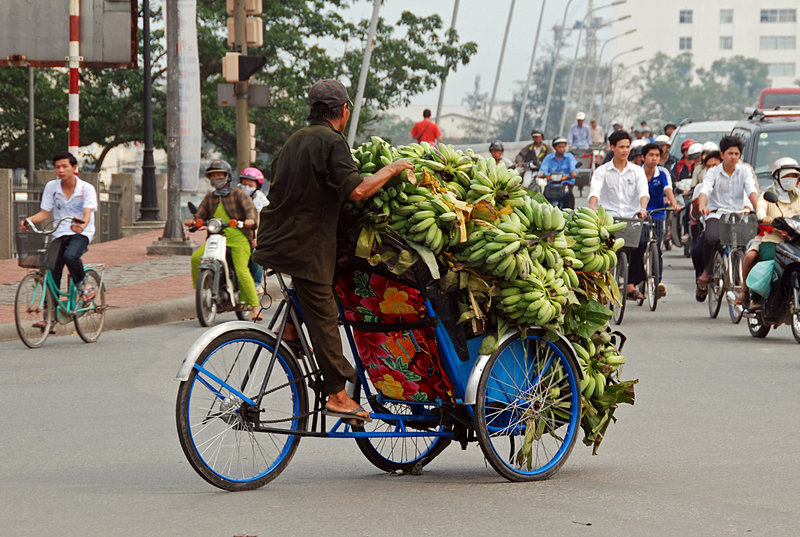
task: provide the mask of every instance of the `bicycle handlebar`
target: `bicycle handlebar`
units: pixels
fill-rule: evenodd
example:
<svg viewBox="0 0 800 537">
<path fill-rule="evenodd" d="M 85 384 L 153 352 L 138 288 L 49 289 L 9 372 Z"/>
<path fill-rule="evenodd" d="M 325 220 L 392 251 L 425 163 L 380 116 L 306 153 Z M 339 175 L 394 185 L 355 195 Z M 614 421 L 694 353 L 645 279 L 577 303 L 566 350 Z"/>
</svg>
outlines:
<svg viewBox="0 0 800 537">
<path fill-rule="evenodd" d="M 49 235 L 55 232 L 63 221 L 69 220 L 74 223 L 82 224 L 86 222 L 82 219 L 75 217 L 68 217 L 70 216 L 59 219 L 50 230 L 38 229 L 35 224 L 28 217 L 23 220 L 25 221 L 27 230 L 34 233 L 44 235 Z"/>
</svg>

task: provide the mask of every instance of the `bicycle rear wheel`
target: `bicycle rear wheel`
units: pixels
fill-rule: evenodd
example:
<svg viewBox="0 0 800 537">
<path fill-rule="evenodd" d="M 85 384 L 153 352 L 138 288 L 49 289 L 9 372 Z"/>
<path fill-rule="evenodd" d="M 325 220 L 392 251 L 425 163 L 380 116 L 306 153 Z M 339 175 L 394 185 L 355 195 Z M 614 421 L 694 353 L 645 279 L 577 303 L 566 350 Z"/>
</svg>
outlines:
<svg viewBox="0 0 800 537">
<path fill-rule="evenodd" d="M 38 272 L 34 272 L 26 275 L 21 281 L 17 289 L 15 299 L 15 323 L 17 332 L 23 344 L 30 348 L 37 348 L 42 346 L 50 333 L 50 328 L 55 318 L 55 306 L 52 296 L 46 288 L 44 275 Z"/>
<path fill-rule="evenodd" d="M 708 294 L 707 298 L 709 314 L 711 318 L 717 318 L 720 308 L 725 288 L 727 287 L 726 283 L 727 278 L 722 253 L 716 252 L 714 258 L 714 268 L 708 286 Z"/>
<path fill-rule="evenodd" d="M 660 271 L 659 265 L 658 248 L 657 243 L 654 242 L 649 244 L 646 252 L 645 265 L 646 274 L 645 285 L 646 290 L 645 294 L 651 311 L 655 311 L 658 303 L 658 290 Z"/>
<path fill-rule="evenodd" d="M 744 284 L 743 271 L 743 267 L 744 255 L 741 250 L 737 249 L 730 254 L 730 266 L 732 279 L 730 283 L 730 290 L 734 295 L 734 301 L 728 300 L 729 315 L 732 323 L 737 324 L 741 321 L 743 314 L 743 307 L 735 305 L 735 300 L 741 291 Z"/>
<path fill-rule="evenodd" d="M 106 308 L 105 288 L 101 283 L 101 278 L 95 270 L 87 268 L 85 276 L 88 282 L 95 290 L 95 298 L 87 302 L 78 301 L 78 310 L 86 310 L 75 314 L 73 317 L 76 329 L 80 338 L 87 343 L 95 342 L 99 337 L 102 332 L 104 324 L 104 315 Z M 82 291 L 78 289 L 78 294 Z"/>
<path fill-rule="evenodd" d="M 581 413 L 581 399 L 578 368 L 566 349 L 559 343 L 544 340 L 539 333 L 530 333 L 524 340 L 518 335 L 508 340 L 491 357 L 482 372 L 478 387 L 474 416 L 474 422 L 479 444 L 489 464 L 502 476 L 511 481 L 530 481 L 547 479 L 563 465 L 575 444 Z"/>
<path fill-rule="evenodd" d="M 613 273 L 619 289 L 620 295 L 620 304 L 612 303 L 613 319 L 615 324 L 620 325 L 623 319 L 626 305 L 628 278 L 628 260 L 627 255 L 623 250 L 617 253 L 618 260 Z"/>
<path fill-rule="evenodd" d="M 306 430 L 308 407 L 306 383 L 294 358 L 286 347 L 282 346 L 273 361 L 274 338 L 257 330 L 237 329 L 224 333 L 211 342 L 200 354 L 188 379 L 180 384 L 176 404 L 176 421 L 181 446 L 189 462 L 201 477 L 213 485 L 231 491 L 255 489 L 271 481 L 285 469 L 298 447 L 300 437 L 287 432 Z M 256 408 L 250 401 L 256 402 L 260 392 L 264 394 L 260 406 Z M 278 430 L 272 432 L 258 431 L 267 427 Z"/>
</svg>

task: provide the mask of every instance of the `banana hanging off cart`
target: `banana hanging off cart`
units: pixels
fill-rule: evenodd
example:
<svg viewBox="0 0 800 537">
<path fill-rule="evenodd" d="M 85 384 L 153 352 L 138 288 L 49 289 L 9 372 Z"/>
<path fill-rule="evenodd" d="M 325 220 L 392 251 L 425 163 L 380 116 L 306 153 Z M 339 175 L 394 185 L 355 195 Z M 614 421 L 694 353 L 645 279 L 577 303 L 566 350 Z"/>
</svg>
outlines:
<svg viewBox="0 0 800 537">
<path fill-rule="evenodd" d="M 325 393 L 310 343 L 302 336 L 299 347 L 290 348 L 283 339 L 287 321 L 302 327 L 302 314 L 291 286 L 277 273 L 283 298 L 268 326 L 234 321 L 210 329 L 191 346 L 178 373 L 177 424 L 182 448 L 193 468 L 211 484 L 230 491 L 257 488 L 274 479 L 289 463 L 303 437 L 352 438 L 369 461 L 384 471 L 418 472 L 455 440 L 464 448 L 477 441 L 490 465 L 507 480 L 520 481 L 547 479 L 565 463 L 582 429 L 584 443 L 597 450 L 620 403 L 634 403 L 633 382 L 621 380 L 623 335 L 608 328 L 611 311 L 603 304 L 620 298 L 609 274 L 623 241 L 614 237 L 621 227 L 601 210 L 562 211 L 521 186 L 519 176 L 470 152 L 418 144 L 397 148 L 376 137 L 352 152 L 358 166 L 365 175 L 401 157 L 415 163 L 415 177 L 395 176 L 371 200 L 346 204 L 340 220 L 340 260 L 335 286 L 340 305 L 340 318 L 359 376 L 351 395 L 371 414 L 371 423 L 334 419 L 324 413 Z"/>
</svg>

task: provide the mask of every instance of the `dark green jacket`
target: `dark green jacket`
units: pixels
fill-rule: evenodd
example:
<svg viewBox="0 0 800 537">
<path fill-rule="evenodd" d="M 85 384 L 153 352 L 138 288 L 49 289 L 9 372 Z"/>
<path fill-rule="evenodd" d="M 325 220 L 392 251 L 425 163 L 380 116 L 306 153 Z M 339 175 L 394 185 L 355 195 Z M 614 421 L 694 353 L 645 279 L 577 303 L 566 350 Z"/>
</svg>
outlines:
<svg viewBox="0 0 800 537">
<path fill-rule="evenodd" d="M 289 138 L 272 163 L 268 206 L 261 211 L 257 237 L 257 248 L 253 258 L 260 265 L 287 274 L 322 284 L 332 284 L 336 260 L 336 232 L 341 205 L 362 180 L 344 135 L 335 130 L 328 121 L 319 121 L 297 131 Z"/>
</svg>

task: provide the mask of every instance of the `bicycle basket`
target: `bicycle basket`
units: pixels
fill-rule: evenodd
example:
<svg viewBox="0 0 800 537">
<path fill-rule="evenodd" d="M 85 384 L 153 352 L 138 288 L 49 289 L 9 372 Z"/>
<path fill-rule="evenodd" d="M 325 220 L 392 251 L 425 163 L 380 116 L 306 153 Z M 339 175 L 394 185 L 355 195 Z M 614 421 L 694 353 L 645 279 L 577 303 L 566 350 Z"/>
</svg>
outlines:
<svg viewBox="0 0 800 537">
<path fill-rule="evenodd" d="M 637 248 L 639 245 L 643 228 L 644 220 L 633 218 L 614 217 L 614 222 L 626 222 L 627 226 L 621 231 L 614 233 L 615 238 L 623 238 L 625 243 L 625 248 Z"/>
<path fill-rule="evenodd" d="M 46 236 L 41 234 L 22 232 L 15 233 L 16 252 L 18 257 L 18 263 L 20 267 L 27 268 L 40 268 L 45 260 L 46 246 Z"/>
<path fill-rule="evenodd" d="M 758 230 L 757 221 L 755 215 L 727 214 L 720 217 L 718 226 L 719 231 L 720 243 L 725 246 L 738 247 L 745 247 L 752 238 L 757 234 Z"/>
</svg>

